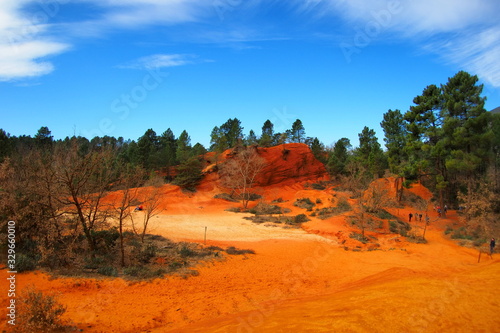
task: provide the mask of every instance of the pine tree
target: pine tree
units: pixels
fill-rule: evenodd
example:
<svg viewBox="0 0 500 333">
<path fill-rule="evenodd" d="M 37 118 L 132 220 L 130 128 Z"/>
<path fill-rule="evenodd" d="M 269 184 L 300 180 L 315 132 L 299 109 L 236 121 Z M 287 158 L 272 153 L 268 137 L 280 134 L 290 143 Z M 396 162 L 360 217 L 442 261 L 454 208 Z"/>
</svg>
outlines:
<svg viewBox="0 0 500 333">
<path fill-rule="evenodd" d="M 318 159 L 320 162 L 325 163 L 327 162 L 327 159 L 324 145 L 321 143 L 317 137 L 316 137 L 309 142 L 309 146 L 312 152 L 316 159 Z"/>
<path fill-rule="evenodd" d="M 295 142 L 300 143 L 304 141 L 305 135 L 305 130 L 303 125 L 300 119 L 296 119 L 296 121 L 292 124 L 292 128 L 288 131 L 289 137 L 290 142 Z"/>
<path fill-rule="evenodd" d="M 196 143 L 192 148 L 192 156 L 195 157 L 199 157 L 207 153 L 207 151 L 205 147 L 201 144 L 200 143 Z"/>
<path fill-rule="evenodd" d="M 388 110 L 388 112 L 383 115 L 383 120 L 380 124 L 384 131 L 385 135 L 384 139 L 387 150 L 387 157 L 390 171 L 394 174 L 397 175 L 395 184 L 398 201 L 402 199 L 405 170 L 406 162 L 408 159 L 406 152 L 407 132 L 403 116 L 399 110 Z"/>
<path fill-rule="evenodd" d="M 137 150 L 139 162 L 146 170 L 151 170 L 157 166 L 157 153 L 159 146 L 159 141 L 155 131 L 152 129 L 148 129 L 143 136 L 138 139 L 137 146 Z"/>
<path fill-rule="evenodd" d="M 52 147 L 53 141 L 53 137 L 49 128 L 44 126 L 40 128 L 34 138 L 36 146 L 43 149 L 48 149 Z"/>
<path fill-rule="evenodd" d="M 333 149 L 329 155 L 327 165 L 330 174 L 335 177 L 346 174 L 346 166 L 350 157 L 349 152 L 351 150 L 352 146 L 348 138 L 342 138 L 335 142 Z"/>
<path fill-rule="evenodd" d="M 190 137 L 186 130 L 184 130 L 179 137 L 177 141 L 177 149 L 176 153 L 177 161 L 182 164 L 183 163 L 187 161 L 192 155 L 192 149 L 190 141 Z"/>
<path fill-rule="evenodd" d="M 379 177 L 383 176 L 386 164 L 385 157 L 382 150 L 377 138 L 374 130 L 369 128 L 365 126 L 362 131 L 362 132 L 358 134 L 359 138 L 360 144 L 355 152 L 355 156 L 366 166 L 369 173 L 367 176 L 372 177 Z"/>
<path fill-rule="evenodd" d="M 232 119 L 228 119 L 225 123 L 220 126 L 220 130 L 222 134 L 225 138 L 226 144 L 227 144 L 226 149 L 233 148 L 240 144 L 243 138 L 243 128 L 241 125 L 241 121 L 236 118 Z"/>
<path fill-rule="evenodd" d="M 254 131 L 252 130 L 251 129 L 245 141 L 246 145 L 250 145 L 248 146 L 254 145 L 258 143 L 258 140 Z"/>
<path fill-rule="evenodd" d="M 259 144 L 264 147 L 268 147 L 272 146 L 275 142 L 274 141 L 274 127 L 273 123 L 269 120 L 266 120 L 263 125 L 262 128 L 262 133 L 261 137 L 259 141 Z"/>
<path fill-rule="evenodd" d="M 6 157 L 10 156 L 12 148 L 11 144 L 10 135 L 7 133 L 2 129 L 0 129 L 0 164 Z"/>
<path fill-rule="evenodd" d="M 159 138 L 160 144 L 160 156 L 161 166 L 165 168 L 166 174 L 167 179 L 170 179 L 171 175 L 170 174 L 170 169 L 177 164 L 177 158 L 176 154 L 177 148 L 177 141 L 173 132 L 169 127 Z"/>
<path fill-rule="evenodd" d="M 443 125 L 443 137 L 440 143 L 447 153 L 445 165 L 452 188 L 448 195 L 450 200 L 456 200 L 455 195 L 461 185 L 467 186 L 467 192 L 472 192 L 473 183 L 477 183 L 485 174 L 487 169 L 493 135 L 490 126 L 490 114 L 484 108 L 486 98 L 481 96 L 484 85 L 478 85 L 478 77 L 463 71 L 461 71 L 449 79 L 446 85 L 442 85 L 443 98 L 444 102 L 442 112 L 444 120 Z"/>
</svg>

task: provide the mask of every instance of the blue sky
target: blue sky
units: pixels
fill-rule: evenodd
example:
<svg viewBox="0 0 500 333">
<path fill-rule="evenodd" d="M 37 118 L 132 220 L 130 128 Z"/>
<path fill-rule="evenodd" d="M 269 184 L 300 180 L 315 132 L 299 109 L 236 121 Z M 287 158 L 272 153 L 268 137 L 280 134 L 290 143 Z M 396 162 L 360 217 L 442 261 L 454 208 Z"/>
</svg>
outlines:
<svg viewBox="0 0 500 333">
<path fill-rule="evenodd" d="M 388 109 L 407 110 L 415 97 L 429 84 L 443 84 L 458 71 L 463 70 L 478 75 L 484 85 L 488 111 L 500 105 L 500 2 L 493 0 L 305 0 L 98 0 L 1 0 L 0 5 L 0 127 L 12 135 L 34 135 L 41 126 L 48 126 L 55 138 L 63 138 L 74 134 L 89 137 L 107 135 L 135 140 L 151 127 L 159 134 L 170 127 L 177 136 L 187 129 L 193 144 L 199 142 L 208 147 L 212 128 L 235 116 L 241 120 L 246 135 L 251 128 L 259 135 L 263 124 L 268 118 L 274 123 L 276 132 L 289 129 L 296 118 L 301 119 L 309 136 L 316 136 L 328 146 L 345 136 L 356 146 L 358 134 L 365 125 L 375 130 L 380 140 L 384 136 L 379 124 Z"/>
</svg>

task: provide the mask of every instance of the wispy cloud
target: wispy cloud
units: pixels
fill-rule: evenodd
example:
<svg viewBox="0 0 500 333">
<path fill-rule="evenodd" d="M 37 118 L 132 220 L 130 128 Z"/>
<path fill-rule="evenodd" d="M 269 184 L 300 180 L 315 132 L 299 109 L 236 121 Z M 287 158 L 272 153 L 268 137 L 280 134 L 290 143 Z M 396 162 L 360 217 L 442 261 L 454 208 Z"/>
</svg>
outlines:
<svg viewBox="0 0 500 333">
<path fill-rule="evenodd" d="M 417 1 L 377 0 L 366 1 L 362 0 L 335 0 L 315 1 L 309 0 L 309 6 L 303 6 L 304 11 L 314 8 L 323 13 L 327 12 L 341 17 L 348 24 L 363 32 L 363 28 L 368 29 L 376 29 L 378 23 L 381 33 L 376 36 L 381 40 L 388 37 L 411 42 L 430 54 L 434 54 L 447 63 L 478 75 L 481 79 L 495 87 L 500 87 L 500 34 L 500 23 L 497 16 L 500 11 L 500 2 L 489 0 L 470 0 L 466 1 L 444 0 L 421 0 Z"/>
<path fill-rule="evenodd" d="M 0 81 L 8 81 L 25 78 L 35 77 L 45 75 L 51 73 L 54 69 L 53 64 L 43 59 L 48 56 L 51 56 L 62 52 L 68 49 L 67 45 L 59 43 L 47 41 L 37 41 L 33 40 L 25 42 L 19 42 L 12 44 L 0 44 Z"/>
<path fill-rule="evenodd" d="M 32 2 L 27 0 L 16 1 L 10 0 L 5 0 L 0 3 L 0 81 L 8 81 L 26 78 L 36 77 L 48 74 L 54 70 L 53 64 L 47 60 L 47 57 L 56 55 L 69 49 L 71 45 L 53 40 L 46 35 L 50 27 L 47 22 L 48 15 L 40 9 L 40 12 L 30 16 L 22 12 L 22 7 Z"/>
<path fill-rule="evenodd" d="M 156 55 L 145 56 L 125 64 L 118 66 L 119 68 L 148 70 L 153 69 L 158 69 L 162 68 L 182 66 L 196 63 L 200 61 L 196 57 L 192 55 L 180 54 L 154 54 Z"/>
<path fill-rule="evenodd" d="M 469 27 L 474 24 L 497 21 L 496 13 L 498 13 L 499 5 L 496 1 L 486 0 L 470 0 L 466 1 L 446 0 L 421 0 L 417 1 L 399 0 L 325 0 L 315 6 L 324 11 L 329 10 L 334 12 L 350 23 L 373 21 L 382 16 L 390 21 L 391 28 L 407 35 L 449 32 Z"/>
<path fill-rule="evenodd" d="M 202 17 L 206 16 L 207 12 L 213 5 L 213 0 L 124 0 L 120 1 L 116 0 L 76 0 L 82 3 L 90 3 L 101 8 L 104 11 L 101 17 L 88 23 L 103 27 L 109 27 L 134 28 L 146 25 L 167 24 L 175 24 L 198 21 Z"/>
<path fill-rule="evenodd" d="M 482 80 L 496 88 L 500 88 L 500 27 L 493 27 L 482 31 L 465 33 L 450 39 L 438 42 L 430 43 L 425 47 L 428 52 L 436 53 L 447 62 L 454 65 L 462 66 L 468 70 L 478 75 Z"/>
</svg>

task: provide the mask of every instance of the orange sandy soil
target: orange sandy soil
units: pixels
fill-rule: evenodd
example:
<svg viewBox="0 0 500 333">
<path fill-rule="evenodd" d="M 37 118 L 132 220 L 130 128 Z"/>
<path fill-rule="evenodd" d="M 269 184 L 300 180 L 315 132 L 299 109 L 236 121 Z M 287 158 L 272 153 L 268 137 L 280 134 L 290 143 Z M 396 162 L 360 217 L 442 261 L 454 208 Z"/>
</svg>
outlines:
<svg viewBox="0 0 500 333">
<path fill-rule="evenodd" d="M 479 264 L 477 250 L 461 247 L 443 235 L 445 226 L 456 221 L 456 214 L 451 210 L 449 220 L 441 220 L 431 211 L 432 224 L 427 231 L 428 244 L 412 244 L 393 234 L 377 235 L 381 247 L 376 251 L 368 251 L 368 247 L 346 251 L 343 246 L 354 248 L 362 244 L 347 237 L 353 229 L 347 225 L 343 216 L 323 220 L 313 219 L 298 230 L 255 224 L 243 219 L 241 214 L 225 212 L 225 208 L 237 205 L 212 197 L 219 191 L 214 185 L 204 184 L 205 188 L 189 198 L 172 185 L 162 187 L 167 199 L 161 216 L 154 217 L 149 231 L 176 240 L 188 240 L 203 243 L 204 230 L 207 226 L 207 245 L 230 246 L 255 250 L 255 255 L 229 256 L 223 261 L 215 261 L 196 268 L 200 275 L 186 278 L 175 276 L 148 282 L 133 282 L 117 279 L 50 278 L 43 272 L 17 274 L 17 291 L 30 284 L 44 291 L 60 292 L 60 302 L 67 306 L 65 317 L 85 332 L 487 332 L 500 331 L 499 300 L 500 257 L 483 255 Z M 262 192 L 268 201 L 281 197 L 296 215 L 305 211 L 292 206 L 295 199 L 300 197 L 321 198 L 325 205 L 332 191 L 304 190 L 304 183 L 292 185 L 266 187 Z M 7 305 L 6 270 L 2 270 L 0 304 L 4 310 Z M 410 209 L 393 209 L 391 213 L 407 218 Z M 424 188 L 417 186 L 412 190 L 423 197 L 430 196 Z M 0 329 L 6 329 L 5 315 L 0 318 Z"/>
</svg>

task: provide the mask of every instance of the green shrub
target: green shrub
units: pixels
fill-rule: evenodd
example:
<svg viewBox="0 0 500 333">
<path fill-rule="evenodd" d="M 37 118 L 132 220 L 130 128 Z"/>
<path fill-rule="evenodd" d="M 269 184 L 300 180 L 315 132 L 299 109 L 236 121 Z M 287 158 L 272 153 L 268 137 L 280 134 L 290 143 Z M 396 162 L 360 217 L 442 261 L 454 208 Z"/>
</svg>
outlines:
<svg viewBox="0 0 500 333">
<path fill-rule="evenodd" d="M 248 193 L 242 193 L 236 196 L 236 197 L 238 200 L 242 200 L 255 201 L 261 199 L 262 197 L 261 195 L 253 193 Z"/>
<path fill-rule="evenodd" d="M 30 256 L 20 253 L 16 255 L 16 259 L 15 266 L 17 272 L 22 273 L 20 272 L 32 271 L 36 269 L 37 265 L 37 261 L 33 258 Z"/>
<path fill-rule="evenodd" d="M 411 226 L 406 222 L 399 220 L 390 220 L 389 223 L 389 229 L 391 233 L 395 233 L 400 234 L 400 235 L 405 237 L 408 235 L 408 231 L 411 230 Z"/>
<path fill-rule="evenodd" d="M 87 269 L 97 269 L 101 266 L 106 263 L 105 259 L 103 257 L 97 256 L 96 257 L 90 258 L 86 258 L 85 261 L 84 268 Z"/>
<path fill-rule="evenodd" d="M 111 266 L 102 266 L 104 267 L 99 267 L 97 271 L 99 274 L 107 276 L 116 277 L 118 276 L 118 271 L 115 267 Z"/>
<path fill-rule="evenodd" d="M 272 205 L 261 202 L 261 203 L 257 204 L 254 208 L 250 209 L 249 212 L 256 215 L 262 215 L 279 214 L 283 214 L 284 210 L 280 207 L 276 205 Z"/>
<path fill-rule="evenodd" d="M 231 208 L 227 208 L 226 211 L 233 212 L 237 213 L 242 212 L 241 208 L 239 207 L 229 207 Z"/>
<path fill-rule="evenodd" d="M 338 200 L 336 207 L 338 210 L 338 211 L 343 213 L 344 212 L 350 211 L 352 209 L 351 206 L 346 198 L 342 196 Z"/>
<path fill-rule="evenodd" d="M 368 238 L 363 236 L 362 234 L 353 232 L 351 233 L 350 233 L 349 237 L 353 239 L 357 240 L 363 243 L 364 244 L 366 244 L 369 240 Z"/>
<path fill-rule="evenodd" d="M 296 200 L 293 205 L 300 208 L 313 210 L 311 209 L 316 205 L 308 198 L 300 198 Z"/>
<path fill-rule="evenodd" d="M 184 258 L 188 257 L 192 257 L 196 256 L 197 253 L 189 247 L 186 245 L 182 245 L 182 246 L 179 251 L 179 254 Z"/>
<path fill-rule="evenodd" d="M 396 217 L 385 210 L 383 209 L 381 209 L 377 211 L 375 215 L 378 217 L 378 218 L 387 220 L 396 218 Z"/>
<path fill-rule="evenodd" d="M 473 246 L 478 247 L 479 247 L 486 243 L 486 239 L 482 238 L 478 239 L 477 239 L 473 241 Z"/>
<path fill-rule="evenodd" d="M 464 227 L 460 227 L 459 229 L 455 230 L 451 236 L 452 239 L 461 239 L 472 240 L 473 238 L 472 236 L 468 234 L 466 228 Z"/>
<path fill-rule="evenodd" d="M 314 189 L 317 190 L 325 190 L 326 188 L 326 186 L 324 184 L 320 183 L 314 183 L 310 186 Z"/>
<path fill-rule="evenodd" d="M 293 217 L 292 223 L 297 224 L 298 224 L 310 221 L 310 219 L 304 214 L 300 214 Z"/>
<path fill-rule="evenodd" d="M 344 197 L 341 197 L 338 201 L 337 206 L 333 207 L 326 207 L 321 209 L 317 209 L 314 215 L 321 219 L 326 219 L 333 216 L 339 215 L 345 212 L 350 211 L 351 211 L 351 207 L 350 205 Z"/>
<path fill-rule="evenodd" d="M 178 262 L 173 262 L 169 264 L 169 268 L 172 270 L 176 270 L 182 267 L 183 265 L 182 263 Z"/>
<path fill-rule="evenodd" d="M 226 253 L 230 255 L 236 255 L 251 254 L 255 254 L 255 252 L 253 250 L 249 249 L 238 249 L 232 246 L 226 249 Z"/>
<path fill-rule="evenodd" d="M 453 232 L 453 228 L 451 226 L 447 226 L 444 232 L 445 235 L 447 235 Z"/>
<path fill-rule="evenodd" d="M 240 202 L 235 198 L 233 198 L 230 194 L 226 193 L 220 193 L 216 195 L 215 194 L 214 198 L 219 199 L 225 200 L 231 202 Z"/>
<path fill-rule="evenodd" d="M 105 230 L 94 231 L 92 232 L 93 236 L 96 241 L 102 240 L 106 245 L 106 246 L 110 247 L 114 246 L 116 241 L 119 237 L 119 233 L 116 227 L 113 227 L 113 228 Z"/>
<path fill-rule="evenodd" d="M 157 247 L 153 244 L 149 244 L 144 248 L 142 248 L 138 255 L 137 259 L 142 263 L 146 264 L 150 262 L 152 258 L 156 256 L 157 251 Z"/>
<path fill-rule="evenodd" d="M 161 269 L 151 269 L 145 266 L 132 266 L 124 269 L 124 275 L 125 273 L 128 277 L 129 276 L 142 279 L 150 279 L 154 278 L 161 277 L 165 274 L 165 270 Z"/>
<path fill-rule="evenodd" d="M 205 249 L 213 252 L 214 251 L 224 251 L 224 249 L 220 247 L 216 246 L 210 246 Z"/>
<path fill-rule="evenodd" d="M 21 292 L 18 302 L 18 308 L 16 324 L 16 332 L 52 332 L 63 331 L 66 326 L 60 317 L 66 312 L 66 307 L 62 305 L 57 301 L 57 297 L 53 294 L 49 295 L 45 295 L 40 291 L 31 286 Z"/>
</svg>

